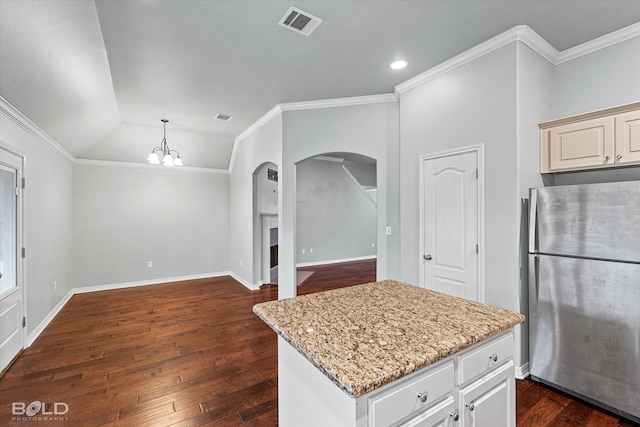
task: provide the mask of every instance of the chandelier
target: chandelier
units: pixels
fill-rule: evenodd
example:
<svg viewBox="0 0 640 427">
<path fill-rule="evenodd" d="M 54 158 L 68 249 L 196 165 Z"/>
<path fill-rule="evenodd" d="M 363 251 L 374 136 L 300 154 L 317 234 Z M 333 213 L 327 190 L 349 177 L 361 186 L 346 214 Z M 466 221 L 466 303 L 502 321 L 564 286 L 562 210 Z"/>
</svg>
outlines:
<svg viewBox="0 0 640 427">
<path fill-rule="evenodd" d="M 166 166 L 182 166 L 183 164 L 181 158 L 179 154 L 176 150 L 171 150 L 168 145 L 166 138 L 166 125 L 169 121 L 166 119 L 160 119 L 163 123 L 164 133 L 163 138 L 159 147 L 155 147 L 149 155 L 147 159 L 149 163 L 154 164 L 160 164 L 160 156 L 162 156 L 162 164 Z"/>
</svg>

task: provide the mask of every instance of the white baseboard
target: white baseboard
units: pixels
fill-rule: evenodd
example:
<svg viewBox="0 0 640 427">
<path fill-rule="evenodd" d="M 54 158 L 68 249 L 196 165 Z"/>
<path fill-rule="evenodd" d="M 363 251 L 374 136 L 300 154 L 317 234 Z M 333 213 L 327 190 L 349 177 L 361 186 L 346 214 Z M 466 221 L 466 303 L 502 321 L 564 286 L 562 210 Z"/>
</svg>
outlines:
<svg viewBox="0 0 640 427">
<path fill-rule="evenodd" d="M 530 374 L 529 367 L 529 363 L 527 363 L 522 366 L 516 366 L 515 371 L 515 375 L 516 379 L 521 380 L 527 378 Z"/>
<path fill-rule="evenodd" d="M 231 276 L 245 286 L 247 286 L 244 282 L 240 280 L 231 272 L 226 271 L 224 272 L 218 272 L 184 276 L 139 281 L 109 284 L 74 288 L 67 293 L 50 312 L 27 337 L 25 348 L 30 347 L 58 313 L 59 313 L 73 295 L 78 294 L 101 291 L 127 288 L 139 286 L 143 286 L 181 281 L 216 277 L 227 276 Z"/>
<path fill-rule="evenodd" d="M 231 274 L 228 272 L 215 272 L 213 273 L 208 273 L 193 275 L 181 276 L 165 278 L 128 282 L 100 285 L 74 288 L 72 290 L 73 294 L 77 294 L 100 291 L 120 289 L 132 287 L 143 286 L 190 280 L 225 276 Z"/>
<path fill-rule="evenodd" d="M 323 265 L 340 263 L 358 261 L 371 259 L 375 259 L 378 257 L 375 255 L 370 255 L 372 256 L 352 257 L 354 258 L 339 259 L 319 261 L 310 262 L 302 263 L 297 263 L 295 267 L 306 267 L 319 265 Z"/>
<path fill-rule="evenodd" d="M 261 283 L 261 282 L 255 285 L 252 284 L 236 274 L 232 272 L 227 272 L 227 274 L 237 281 L 250 290 L 254 291 L 255 290 L 259 290 Z"/>
<path fill-rule="evenodd" d="M 38 325 L 27 337 L 27 341 L 24 348 L 30 347 L 33 343 L 49 324 L 53 319 L 61 310 L 71 298 L 74 294 L 72 289 L 64 296 L 52 310 Z"/>
</svg>

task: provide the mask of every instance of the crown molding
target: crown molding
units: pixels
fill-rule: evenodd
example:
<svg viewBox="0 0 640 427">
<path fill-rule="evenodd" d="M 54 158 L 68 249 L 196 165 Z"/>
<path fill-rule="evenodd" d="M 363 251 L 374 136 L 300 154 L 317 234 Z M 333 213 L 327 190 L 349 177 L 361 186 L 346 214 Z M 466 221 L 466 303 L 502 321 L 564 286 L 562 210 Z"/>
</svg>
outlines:
<svg viewBox="0 0 640 427">
<path fill-rule="evenodd" d="M 635 37 L 640 36 L 640 23 L 637 23 L 605 35 L 577 46 L 561 52 L 555 57 L 555 65 L 575 59 L 579 57 L 630 39 Z"/>
<path fill-rule="evenodd" d="M 289 103 L 282 103 L 275 106 L 235 138 L 229 165 L 229 172 L 232 172 L 237 152 L 238 144 L 255 132 L 271 120 L 280 114 L 285 111 L 290 111 L 339 107 L 394 102 L 398 102 L 398 97 L 394 94 L 381 94 L 377 95 L 350 97 Z"/>
<path fill-rule="evenodd" d="M 225 169 L 220 169 L 196 167 L 185 166 L 165 167 L 161 165 L 156 165 L 145 163 L 110 161 L 86 159 L 76 159 L 73 163 L 76 165 L 88 166 L 111 167 L 129 168 L 138 169 L 153 169 L 165 171 L 186 172 L 192 172 L 216 174 L 229 174 L 229 171 Z"/>
<path fill-rule="evenodd" d="M 557 65 L 597 51 L 640 35 L 640 22 L 561 52 L 558 51 L 539 35 L 529 27 L 525 25 L 517 26 L 438 65 L 396 86 L 395 91 L 397 96 L 420 85 L 445 74 L 457 68 L 494 51 L 513 42 L 518 41 L 522 42 L 552 64 Z"/>
<path fill-rule="evenodd" d="M 530 28 L 525 25 L 521 25 L 504 32 L 438 65 L 400 84 L 395 87 L 395 92 L 397 96 L 429 81 L 439 77 L 455 69 L 492 52 L 515 41 L 521 41 L 552 63 L 558 52 L 548 43 Z"/>
<path fill-rule="evenodd" d="M 397 102 L 398 98 L 395 94 L 389 93 L 391 94 L 385 94 L 362 96 L 309 101 L 289 103 L 279 104 L 281 111 L 291 111 L 312 109 L 329 108 L 349 106 L 374 104 L 392 102 Z"/>
<path fill-rule="evenodd" d="M 232 151 L 229 162 L 228 172 L 231 173 L 234 165 L 236 156 L 237 154 L 238 144 L 242 141 L 247 138 L 271 120 L 279 115 L 283 111 L 280 109 L 280 105 L 276 105 L 270 110 L 236 137 L 233 144 Z"/>
<path fill-rule="evenodd" d="M 5 99 L 0 95 L 0 112 L 17 125 L 39 141 L 69 162 L 73 162 L 77 159 L 67 150 L 23 114 Z"/>
</svg>

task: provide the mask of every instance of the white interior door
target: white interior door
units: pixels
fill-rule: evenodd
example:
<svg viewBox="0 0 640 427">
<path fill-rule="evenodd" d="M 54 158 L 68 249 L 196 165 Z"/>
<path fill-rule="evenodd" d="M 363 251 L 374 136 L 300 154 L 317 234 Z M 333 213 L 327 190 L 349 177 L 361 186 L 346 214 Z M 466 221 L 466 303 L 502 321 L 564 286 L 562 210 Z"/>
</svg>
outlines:
<svg viewBox="0 0 640 427">
<path fill-rule="evenodd" d="M 22 245 L 21 204 L 21 191 L 20 186 L 22 175 L 22 158 L 12 153 L 0 148 L 0 371 L 1 373 L 22 349 L 24 345 L 23 322 L 23 290 L 21 249 Z"/>
<path fill-rule="evenodd" d="M 421 286 L 451 295 L 479 301 L 478 285 L 479 281 L 478 259 L 479 231 L 478 225 L 479 187 L 478 171 L 479 163 L 479 152 L 474 150 L 459 153 L 426 157 L 421 159 L 422 199 L 421 203 L 422 219 L 422 259 Z"/>
</svg>

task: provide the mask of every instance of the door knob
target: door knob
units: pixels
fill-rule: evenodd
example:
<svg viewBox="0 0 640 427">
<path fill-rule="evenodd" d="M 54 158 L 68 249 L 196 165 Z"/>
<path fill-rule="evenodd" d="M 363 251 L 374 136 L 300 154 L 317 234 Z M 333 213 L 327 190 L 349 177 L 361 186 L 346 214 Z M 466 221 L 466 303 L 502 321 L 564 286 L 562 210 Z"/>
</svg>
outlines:
<svg viewBox="0 0 640 427">
<path fill-rule="evenodd" d="M 432 255 L 430 254 L 424 254 L 423 256 L 424 260 L 428 261 L 432 260 Z"/>
</svg>

